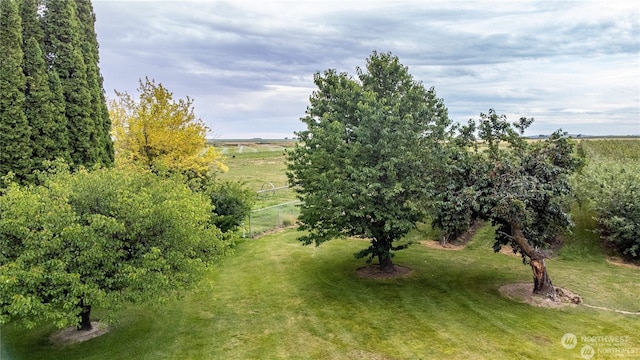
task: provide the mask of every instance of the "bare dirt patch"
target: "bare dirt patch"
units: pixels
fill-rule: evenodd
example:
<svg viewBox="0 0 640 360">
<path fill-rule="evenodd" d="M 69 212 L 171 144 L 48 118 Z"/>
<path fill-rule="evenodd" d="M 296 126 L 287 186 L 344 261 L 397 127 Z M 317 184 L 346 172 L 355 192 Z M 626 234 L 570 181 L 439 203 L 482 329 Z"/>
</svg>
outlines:
<svg viewBox="0 0 640 360">
<path fill-rule="evenodd" d="M 374 279 L 389 279 L 402 278 L 407 276 L 411 274 L 413 270 L 407 267 L 396 265 L 394 266 L 395 270 L 392 272 L 386 272 L 380 269 L 379 264 L 371 264 L 366 266 L 358 268 L 356 271 L 357 275 L 363 278 Z"/>
<path fill-rule="evenodd" d="M 501 286 L 499 290 L 502 295 L 513 300 L 526 303 L 533 306 L 552 308 L 558 308 L 568 306 L 573 306 L 582 303 L 582 298 L 578 295 L 567 289 L 556 287 L 556 302 L 548 297 L 533 294 L 533 283 L 515 283 Z"/>
<path fill-rule="evenodd" d="M 74 327 L 70 327 L 59 331 L 50 336 L 50 340 L 53 344 L 60 345 L 65 345 L 87 341 L 94 338 L 102 335 L 108 332 L 110 329 L 108 325 L 100 322 L 95 321 L 91 322 L 93 329 L 86 331 L 79 331 Z"/>
<path fill-rule="evenodd" d="M 518 253 L 514 253 L 513 250 L 513 248 L 509 245 L 504 245 L 506 246 L 502 246 L 499 252 L 500 253 L 505 255 L 521 257 L 522 256 Z"/>
<path fill-rule="evenodd" d="M 465 245 L 457 245 L 449 243 L 447 243 L 443 245 L 438 241 L 432 240 L 424 240 L 419 242 L 421 243 L 421 244 L 433 249 L 448 250 L 461 250 L 465 248 Z"/>
<path fill-rule="evenodd" d="M 582 298 L 578 295 L 569 290 L 555 286 L 557 300 L 553 302 L 550 298 L 533 294 L 533 284 L 529 283 L 515 283 L 505 285 L 499 288 L 500 293 L 507 298 L 517 301 L 526 303 L 533 306 L 552 308 L 559 308 L 567 306 L 573 306 L 580 305 L 589 308 L 606 311 L 610 311 L 626 315 L 631 315 L 640 316 L 640 312 L 622 310 L 609 308 L 600 306 L 596 306 L 584 303 Z"/>
<path fill-rule="evenodd" d="M 421 244 L 433 249 L 450 250 L 461 250 L 465 248 L 466 244 L 472 240 L 475 233 L 486 223 L 477 219 L 467 230 L 456 239 L 452 241 L 448 242 L 444 244 L 436 240 L 426 240 L 420 241 Z"/>
<path fill-rule="evenodd" d="M 606 259 L 607 263 L 618 266 L 626 268 L 628 268 L 640 270 L 640 265 L 628 262 L 621 258 L 615 257 L 609 257 Z"/>
</svg>

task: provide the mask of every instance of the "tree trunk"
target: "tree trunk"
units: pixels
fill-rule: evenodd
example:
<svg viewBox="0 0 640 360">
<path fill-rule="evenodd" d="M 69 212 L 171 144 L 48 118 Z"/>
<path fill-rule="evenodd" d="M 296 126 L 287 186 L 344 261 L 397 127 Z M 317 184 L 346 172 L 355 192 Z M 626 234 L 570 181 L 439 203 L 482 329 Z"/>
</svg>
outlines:
<svg viewBox="0 0 640 360">
<path fill-rule="evenodd" d="M 554 288 L 547 272 L 545 263 L 544 259 L 531 259 L 530 262 L 532 268 L 533 274 L 534 286 L 533 293 L 547 296 L 555 300 L 555 288 Z"/>
<path fill-rule="evenodd" d="M 444 247 L 447 245 L 449 237 L 449 234 L 445 234 L 447 235 L 443 235 L 440 240 L 440 244 L 443 248 Z"/>
<path fill-rule="evenodd" d="M 514 240 L 520 248 L 530 259 L 530 264 L 532 269 L 534 286 L 533 292 L 534 294 L 543 295 L 548 297 L 555 301 L 556 299 L 556 294 L 555 289 L 547 272 L 543 254 L 532 247 L 525 238 L 519 225 L 512 223 L 511 224 L 512 235 Z"/>
<path fill-rule="evenodd" d="M 81 301 L 82 310 L 81 313 L 81 322 L 79 326 L 78 327 L 78 331 L 87 331 L 92 329 L 92 327 L 90 319 L 91 306 L 84 306 Z"/>
<path fill-rule="evenodd" d="M 392 261 L 391 254 L 387 252 L 385 253 L 378 254 L 379 265 L 381 270 L 382 271 L 386 273 L 392 273 L 395 271 L 395 267 Z"/>
</svg>

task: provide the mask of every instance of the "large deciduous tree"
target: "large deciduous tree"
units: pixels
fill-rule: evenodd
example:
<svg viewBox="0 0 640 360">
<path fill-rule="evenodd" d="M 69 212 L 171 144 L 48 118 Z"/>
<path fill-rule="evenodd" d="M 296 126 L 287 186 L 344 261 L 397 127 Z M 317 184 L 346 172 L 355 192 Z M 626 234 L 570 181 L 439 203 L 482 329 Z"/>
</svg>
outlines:
<svg viewBox="0 0 640 360">
<path fill-rule="evenodd" d="M 22 29 L 18 6 L 14 0 L 1 0 L 0 5 L 0 178 L 11 172 L 15 174 L 17 179 L 21 181 L 27 181 L 30 176 L 32 166 L 30 140 L 31 130 L 24 111 L 24 95 L 26 84 L 26 80 L 23 70 Z"/>
<path fill-rule="evenodd" d="M 205 178 L 215 169 L 227 169 L 221 161 L 221 155 L 211 146 L 207 144 L 206 135 L 209 130 L 203 122 L 195 116 L 192 105 L 193 101 L 189 98 L 174 100 L 173 95 L 161 84 L 147 78 L 144 81 L 140 80 L 139 95 L 137 100 L 126 92 L 116 92 L 117 99 L 110 101 L 110 111 L 113 127 L 114 144 L 117 162 L 132 163 L 157 172 L 167 171 L 185 174 L 190 178 Z"/>
<path fill-rule="evenodd" d="M 369 262 L 376 256 L 383 271 L 391 272 L 395 270 L 392 258 L 394 251 L 406 248 L 407 244 L 398 243 L 401 239 L 425 214 L 423 205 L 430 193 L 430 179 L 436 147 L 443 139 L 450 121 L 442 100 L 437 98 L 433 88 L 427 89 L 410 75 L 408 68 L 402 65 L 397 57 L 389 53 L 379 54 L 374 51 L 367 60 L 366 69 L 357 68 L 357 79 L 331 69 L 314 75 L 314 82 L 318 88 L 310 97 L 310 105 L 301 121 L 306 124 L 307 129 L 298 133 L 299 143 L 288 155 L 288 176 L 302 202 L 300 219 L 302 223 L 300 229 L 309 232 L 300 239 L 306 244 L 314 243 L 318 245 L 330 239 L 347 236 L 370 239 L 370 246 L 354 255 L 359 258 L 368 257 Z"/>
<path fill-rule="evenodd" d="M 92 308 L 98 307 L 106 311 L 104 320 L 113 320 L 115 312 L 123 303 L 151 300 L 171 295 L 173 291 L 187 287 L 198 279 L 207 266 L 213 264 L 228 251 L 229 244 L 223 240 L 220 230 L 210 224 L 212 205 L 204 195 L 192 192 L 184 183 L 159 177 L 147 171 L 134 172 L 117 169 L 103 169 L 90 172 L 81 170 L 73 174 L 62 172 L 44 179 L 42 186 L 21 187 L 15 184 L 10 185 L 0 197 L 0 324 L 14 320 L 30 327 L 42 322 L 52 322 L 58 327 L 77 326 L 81 330 L 91 329 L 90 313 Z"/>
<path fill-rule="evenodd" d="M 573 156 L 573 143 L 559 131 L 552 134 L 548 139 L 530 142 L 523 137 L 524 131 L 534 120 L 523 118 L 512 124 L 508 122 L 506 116 L 497 114 L 493 109 L 487 114 L 481 114 L 479 122 L 471 121 L 462 129 L 461 134 L 452 146 L 467 146 L 463 151 L 454 151 L 455 157 L 448 162 L 451 167 L 465 169 L 466 176 L 458 178 L 458 182 L 441 189 L 441 198 L 458 198 L 465 195 L 468 200 L 457 216 L 451 211 L 444 211 L 458 221 L 463 216 L 469 215 L 490 220 L 496 227 L 494 251 L 499 251 L 502 246 L 510 245 L 514 251 L 521 254 L 525 263 L 529 263 L 533 272 L 534 293 L 555 298 L 555 290 L 546 268 L 545 259 L 548 255 L 546 249 L 551 239 L 572 225 L 568 212 L 567 198 L 572 193 L 568 177 L 580 166 L 580 160 Z"/>
</svg>

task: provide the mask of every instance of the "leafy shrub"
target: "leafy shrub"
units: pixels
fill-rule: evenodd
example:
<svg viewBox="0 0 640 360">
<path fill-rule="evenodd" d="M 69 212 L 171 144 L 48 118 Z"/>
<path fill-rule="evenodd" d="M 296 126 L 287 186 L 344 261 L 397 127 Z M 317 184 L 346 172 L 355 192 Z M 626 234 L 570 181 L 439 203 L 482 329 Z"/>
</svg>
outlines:
<svg viewBox="0 0 640 360">
<path fill-rule="evenodd" d="M 241 183 L 235 182 L 223 182 L 221 183 L 214 183 L 206 185 L 202 191 L 210 200 L 213 206 L 212 217 L 212 222 L 225 233 L 237 229 L 251 212 L 257 194 L 253 191 L 244 187 Z"/>
<path fill-rule="evenodd" d="M 291 226 L 296 223 L 296 218 L 292 216 L 287 216 L 282 219 L 282 226 L 287 227 Z"/>
<path fill-rule="evenodd" d="M 640 141 L 586 141 L 582 144 L 589 164 L 576 179 L 579 192 L 579 200 L 588 204 L 592 207 L 596 214 L 596 220 L 599 226 L 598 231 L 603 239 L 610 243 L 623 255 L 636 260 L 640 260 Z"/>
</svg>

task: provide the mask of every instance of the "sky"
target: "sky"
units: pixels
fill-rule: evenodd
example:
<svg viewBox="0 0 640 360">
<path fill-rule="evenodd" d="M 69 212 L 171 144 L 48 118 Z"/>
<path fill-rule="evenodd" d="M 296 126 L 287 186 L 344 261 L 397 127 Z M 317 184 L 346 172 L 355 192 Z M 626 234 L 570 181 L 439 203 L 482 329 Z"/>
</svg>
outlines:
<svg viewBox="0 0 640 360">
<path fill-rule="evenodd" d="M 356 76 L 356 67 L 366 67 L 366 60 L 373 51 L 395 54 L 416 80 L 428 88 L 434 87 L 438 97 L 443 99 L 452 121 L 464 123 L 492 109 L 514 121 L 523 116 L 536 119 L 525 135 L 549 134 L 558 129 L 574 134 L 595 135 L 640 135 L 640 5 L 634 1 L 362 1 L 336 0 L 314 1 L 119 1 L 93 0 L 97 34 L 100 47 L 100 66 L 107 98 L 115 98 L 114 89 L 136 96 L 139 80 L 147 77 L 160 83 L 178 98 L 192 98 L 195 114 L 212 130 L 208 137 L 221 139 L 290 138 L 305 127 L 301 121 L 315 87 L 313 77 L 315 73 L 333 69 Z"/>
</svg>

